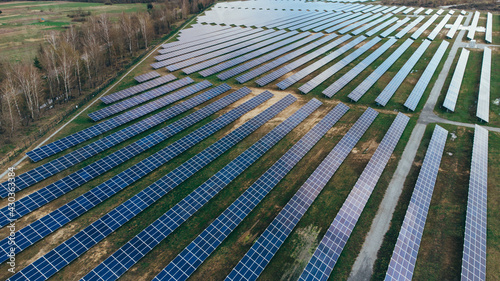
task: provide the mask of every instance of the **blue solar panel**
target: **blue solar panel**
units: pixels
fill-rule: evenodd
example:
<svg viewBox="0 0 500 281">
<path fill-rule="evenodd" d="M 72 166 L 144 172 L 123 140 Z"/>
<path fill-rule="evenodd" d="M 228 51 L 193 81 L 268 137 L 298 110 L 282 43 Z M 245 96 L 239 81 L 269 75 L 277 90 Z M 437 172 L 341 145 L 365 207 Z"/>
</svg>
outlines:
<svg viewBox="0 0 500 281">
<path fill-rule="evenodd" d="M 298 280 L 327 280 L 338 260 L 360 216 L 396 146 L 409 120 L 404 114 L 398 113 L 398 114 L 376 150 L 339 211 L 330 226 Z"/>
<path fill-rule="evenodd" d="M 424 16 L 420 16 L 406 26 L 394 36 L 399 39 L 406 35 L 408 31 L 412 30 L 415 26 L 423 20 L 426 18 Z"/>
<path fill-rule="evenodd" d="M 448 131 L 437 125 L 436 125 L 419 174 L 398 238 L 389 266 L 385 279 L 386 281 L 395 280 L 411 280 L 415 265 L 429 207 L 432 195 L 447 137 Z"/>
<path fill-rule="evenodd" d="M 415 86 L 404 104 L 404 106 L 413 111 L 415 111 L 416 108 L 428 85 L 432 77 L 438 66 L 446 51 L 449 44 L 448 42 L 443 40 L 439 47 L 432 58 L 427 65 L 427 66 L 420 78 Z"/>
<path fill-rule="evenodd" d="M 486 254 L 487 232 L 487 208 L 488 204 L 487 200 L 488 178 L 488 130 L 487 130 L 475 124 L 475 129 L 472 156 L 466 217 L 462 265 L 461 280 L 486 280 L 486 264 L 487 258 Z"/>
<path fill-rule="evenodd" d="M 360 13 L 359 13 L 355 15 L 357 16 L 346 21 L 344 21 L 340 23 L 325 30 L 325 32 L 330 33 L 334 32 L 347 26 L 362 20 L 363 19 L 368 17 L 372 15 L 369 13 L 364 14 Z"/>
<path fill-rule="evenodd" d="M 166 106 L 213 85 L 207 81 L 203 81 L 194 85 L 187 87 L 169 95 L 155 100 L 100 123 L 65 137 L 54 142 L 31 151 L 27 153 L 28 157 L 36 162 L 88 140 L 129 122 Z"/>
<path fill-rule="evenodd" d="M 382 16 L 382 14 L 380 13 L 376 13 L 378 14 L 375 14 L 362 20 L 357 21 L 350 25 L 338 31 L 338 33 L 343 34 L 347 33 L 350 31 L 363 25 L 370 25 L 366 23 L 368 23 L 374 21 L 378 18 Z M 356 32 L 358 31 L 352 33 L 355 35 L 360 34 Z"/>
<path fill-rule="evenodd" d="M 464 17 L 463 15 L 458 15 L 457 19 L 456 20 L 452 26 L 449 30 L 446 36 L 448 39 L 452 39 L 453 38 L 461 23 Z"/>
<path fill-rule="evenodd" d="M 257 180 L 209 226 L 195 239 L 165 268 L 153 280 L 186 280 L 197 268 L 222 242 L 272 189 L 279 183 L 302 158 L 350 108 L 341 103 L 326 115 L 323 119 L 289 150 L 270 168 Z"/>
<path fill-rule="evenodd" d="M 380 37 L 384 38 L 388 36 L 398 29 L 400 27 L 409 21 L 410 21 L 410 18 L 408 17 L 401 20 L 399 20 L 393 25 L 389 28 L 380 34 Z M 368 33 L 365 35 L 370 36 L 372 36 Z"/>
<path fill-rule="evenodd" d="M 349 20 L 355 17 L 359 16 L 359 14 L 342 13 L 342 14 L 335 18 L 333 20 L 321 25 L 314 28 L 313 29 L 314 32 L 319 32 L 333 26 L 342 22 L 345 21 Z"/>
<path fill-rule="evenodd" d="M 100 98 L 104 103 L 108 104 L 122 99 L 153 88 L 174 80 L 177 78 L 171 74 L 167 74 L 167 75 L 145 82 L 135 86 L 130 87 L 125 89 L 105 96 Z"/>
<path fill-rule="evenodd" d="M 336 171 L 378 114 L 375 110 L 369 108 L 358 120 L 328 155 L 287 204 L 245 255 L 225 279 L 227 280 L 255 280 L 261 273 L 312 203 Z"/>
<path fill-rule="evenodd" d="M 389 19 L 394 15 L 390 14 L 388 14 L 378 19 L 364 25 L 360 27 L 352 32 L 353 35 L 357 35 L 375 26 L 379 26 L 379 27 L 383 28 L 392 22 L 397 20 L 397 18 L 395 18 Z M 371 36 L 367 31 L 366 36 Z"/>
<path fill-rule="evenodd" d="M 49 277 L 56 272 L 43 270 L 53 264 L 59 264 L 58 270 L 66 265 L 134 217 L 181 183 L 214 160 L 258 128 L 264 124 L 278 113 L 295 101 L 294 97 L 289 97 L 277 103 L 244 124 L 169 173 L 160 180 L 154 183 L 114 209 L 39 259 L 22 270 L 11 279 L 13 280 L 37 271 Z M 265 92 L 214 120 L 165 148 L 158 156 L 162 155 L 171 159 L 229 124 L 250 110 L 272 97 L 271 92 Z M 78 254 L 72 257 L 65 256 L 63 252 L 68 248 Z M 26 233 L 25 228 L 16 234 Z M 41 219 L 44 224 L 48 223 L 48 220 Z M 96 232 L 104 235 L 91 235 Z M 26 234 L 20 236 L 24 238 Z"/>
<path fill-rule="evenodd" d="M 134 78 L 137 82 L 141 83 L 152 79 L 161 76 L 158 72 L 154 71 L 152 71 L 135 77 Z"/>
<path fill-rule="evenodd" d="M 434 15 L 409 37 L 415 40 L 419 38 L 420 36 L 439 16 L 435 14 L 436 15 Z"/>
<path fill-rule="evenodd" d="M 451 111 L 454 111 L 460 90 L 465 71 L 469 55 L 470 52 L 467 49 L 463 48 L 451 80 L 449 88 L 446 95 L 442 106 Z"/>
<path fill-rule="evenodd" d="M 165 140 L 204 119 L 223 108 L 247 95 L 251 92 L 248 88 L 243 88 L 214 102 L 207 106 L 155 132 L 79 170 L 17 201 L 14 216 L 10 215 L 9 207 L 5 207 L 1 209 L 0 225 L 6 225 L 11 219 L 21 217 L 76 188 L 109 170 L 151 148 Z M 159 163 L 157 160 L 148 162 L 141 162 L 133 166 L 131 171 L 120 173 L 117 179 L 111 182 L 107 181 L 98 187 L 109 189 L 112 185 L 125 186 L 139 179 L 150 172 Z"/>
<path fill-rule="evenodd" d="M 262 156 L 266 152 L 322 104 L 319 100 L 313 99 L 246 150 L 196 189 L 181 201 L 165 213 L 158 219 L 123 246 L 88 274 L 81 279 L 84 280 L 95 280 L 102 276 L 115 275 L 107 280 L 115 280 L 125 272 L 141 258 L 157 245 L 205 204 L 222 189 Z M 127 253 L 130 248 L 144 249 L 140 254 L 136 255 L 133 259 L 123 253 Z"/>
<path fill-rule="evenodd" d="M 174 91 L 191 83 L 195 81 L 189 77 L 185 77 L 185 78 L 175 81 L 163 86 L 154 89 L 141 94 L 119 102 L 94 112 L 87 114 L 93 121 L 98 121 L 140 104 L 148 101 L 170 92 Z"/>
<path fill-rule="evenodd" d="M 490 48 L 486 47 L 484 48 L 483 57 L 479 89 L 479 92 L 477 104 L 476 116 L 485 122 L 489 122 L 489 116 L 490 112 L 489 108 L 490 104 L 490 88 L 491 72 L 492 52 Z"/>
</svg>

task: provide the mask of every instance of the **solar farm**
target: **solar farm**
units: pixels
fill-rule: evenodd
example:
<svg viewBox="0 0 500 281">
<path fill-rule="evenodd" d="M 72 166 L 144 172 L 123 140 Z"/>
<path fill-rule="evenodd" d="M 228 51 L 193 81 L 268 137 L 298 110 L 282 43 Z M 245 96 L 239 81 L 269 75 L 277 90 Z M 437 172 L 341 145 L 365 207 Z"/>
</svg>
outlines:
<svg viewBox="0 0 500 281">
<path fill-rule="evenodd" d="M 5 280 L 432 280 L 500 280 L 500 126 L 500 73 L 494 66 L 500 64 L 500 16 L 489 12 L 403 6 L 386 6 L 374 1 L 341 1 L 253 0 L 219 2 L 188 22 L 165 42 L 157 47 L 109 91 L 101 95 L 49 139 L 28 152 L 15 171 L 15 178 L 0 181 L 0 279 Z"/>
</svg>

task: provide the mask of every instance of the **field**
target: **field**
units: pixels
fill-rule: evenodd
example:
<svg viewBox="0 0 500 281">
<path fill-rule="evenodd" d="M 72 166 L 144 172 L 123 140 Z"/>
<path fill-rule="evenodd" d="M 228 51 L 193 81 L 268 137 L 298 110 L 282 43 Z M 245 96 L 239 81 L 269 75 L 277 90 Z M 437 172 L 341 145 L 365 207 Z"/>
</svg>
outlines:
<svg viewBox="0 0 500 281">
<path fill-rule="evenodd" d="M 62 30 L 68 27 L 71 23 L 75 24 L 68 15 L 81 9 L 84 12 L 89 12 L 93 15 L 105 13 L 117 15 L 122 12 L 146 11 L 146 4 L 141 3 L 133 4 L 123 4 L 105 5 L 101 3 L 88 3 L 55 1 L 31 2 L 27 2 L 12 2 L 0 3 L 0 10 L 3 12 L 0 15 L 0 58 L 12 61 L 22 60 L 28 58 L 33 58 L 38 50 L 37 46 L 44 40 L 44 32 L 52 30 Z M 44 22 L 40 22 L 43 17 Z"/>
<path fill-rule="evenodd" d="M 17 255 L 17 268 L 22 269 L 165 175 L 277 101 L 290 93 L 298 98 L 296 102 L 132 219 L 53 276 L 50 280 L 69 280 L 81 278 L 244 151 L 314 97 L 324 103 L 314 112 L 239 176 L 218 193 L 199 210 L 124 274 L 119 280 L 151 280 L 209 225 L 261 175 L 331 110 L 341 101 L 351 108 L 340 120 L 306 155 L 199 267 L 191 276 L 191 280 L 222 280 L 235 266 L 321 162 L 368 107 L 376 109 L 379 115 L 301 219 L 260 276 L 258 280 L 297 280 L 326 231 L 381 141 L 398 112 L 406 114 L 410 120 L 356 225 L 331 275 L 328 280 L 347 280 L 377 213 L 384 206 L 380 205 L 414 129 L 424 109 L 424 105 L 444 66 L 454 40 L 449 40 L 450 46 L 438 66 L 415 111 L 408 111 L 403 104 L 426 68 L 429 61 L 447 34 L 444 30 L 432 43 L 385 107 L 378 106 L 374 100 L 414 52 L 423 40 L 443 17 L 441 15 L 425 32 L 389 69 L 356 104 L 346 96 L 390 56 L 420 25 L 416 27 L 377 59 L 331 99 L 325 97 L 321 92 L 389 39 L 385 38 L 307 95 L 299 94 L 298 87 L 355 51 L 351 49 L 284 91 L 280 91 L 276 85 L 283 77 L 264 87 L 257 87 L 256 78 L 242 85 L 234 77 L 224 82 L 236 89 L 245 86 L 253 90 L 250 95 L 168 139 L 76 189 L 23 217 L 16 222 L 17 229 L 25 227 L 151 155 L 173 143 L 265 90 L 272 91 L 274 97 L 110 198 Z M 439 124 L 449 131 L 414 272 L 414 280 L 456 280 L 460 277 L 474 128 Z M 500 195 L 500 133 L 489 132 L 487 280 L 500 279 L 500 225 L 498 221 L 500 209 L 497 203 Z M 431 123 L 426 125 L 424 135 L 405 181 L 392 219 L 374 267 L 373 280 L 383 280 L 435 125 Z M 446 112 L 440 108 L 459 55 L 459 49 L 440 92 L 434 112 L 445 119 L 473 124 L 479 123 L 475 116 L 475 104 L 483 51 L 472 50 L 455 114 Z M 166 127 L 211 103 L 209 101 L 139 134 L 17 194 L 21 198 L 145 137 L 156 130 Z M 81 5 L 92 13 L 130 11 L 146 8 L 144 4 L 117 5 L 107 6 L 94 4 L 49 2 L 39 10 L 59 9 L 59 17 L 48 20 L 55 25 L 29 24 L 41 29 L 60 28 L 70 19 L 63 14 Z M 106 107 L 105 103 L 97 102 L 54 136 L 53 141 L 94 125 L 87 114 Z M 137 84 L 133 77 L 151 71 L 150 64 L 155 62 L 154 53 L 124 78 L 111 92 L 125 89 Z M 492 70 L 491 85 L 492 101 L 489 126 L 500 127 L 500 107 L 493 103 L 499 88 L 500 75 Z M 0 4 L 0 23 L 9 9 L 24 11 L 36 20 L 37 15 L 30 9 L 23 8 L 23 3 Z M 206 79 L 216 86 L 223 83 L 214 75 L 204 78 L 198 73 L 187 75 L 179 70 L 172 72 L 178 79 L 189 76 L 198 82 Z M 15 172 L 20 174 L 55 159 L 62 154 L 58 154 L 38 162 L 24 161 Z M 8 264 L 0 264 L 0 280 L 9 277 Z M 495 47 L 492 64 L 500 63 L 500 52 Z M 124 125 L 101 135 L 99 139 L 110 135 L 129 125 Z M 160 112 L 163 108 L 133 121 L 138 122 Z M 69 148 L 65 153 L 77 150 L 91 141 Z M 9 231 L 5 227 L 0 230 L 0 237 L 6 237 Z M 287 77 L 305 68 L 306 64 L 287 74 Z M 170 72 L 161 67 L 158 71 L 162 76 Z M 166 107 L 170 108 L 182 102 L 180 101 Z M 456 15 L 449 20 L 454 22 Z"/>
</svg>

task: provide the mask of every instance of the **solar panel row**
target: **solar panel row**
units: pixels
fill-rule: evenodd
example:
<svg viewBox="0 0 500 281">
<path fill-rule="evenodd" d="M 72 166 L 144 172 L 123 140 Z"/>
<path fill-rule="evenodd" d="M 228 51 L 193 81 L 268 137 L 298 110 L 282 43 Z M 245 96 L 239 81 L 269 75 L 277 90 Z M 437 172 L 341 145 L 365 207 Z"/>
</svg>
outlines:
<svg viewBox="0 0 500 281">
<path fill-rule="evenodd" d="M 197 268 L 245 218 L 261 201 L 290 171 L 326 133 L 349 109 L 346 105 L 340 103 L 331 111 L 312 129 L 276 162 L 258 179 L 195 239 L 161 271 L 153 280 L 186 280 Z"/>
<path fill-rule="evenodd" d="M 380 37 L 375 37 L 356 50 L 340 60 L 340 61 L 336 63 L 307 82 L 298 89 L 303 93 L 307 94 L 322 83 L 349 64 L 364 53 L 381 41 Z"/>
<path fill-rule="evenodd" d="M 319 32 L 331 27 L 335 26 L 335 25 L 345 21 L 349 20 L 358 16 L 359 16 L 359 14 L 355 14 L 343 13 L 337 17 L 332 21 L 330 21 L 314 28 L 313 29 L 314 32 Z"/>
<path fill-rule="evenodd" d="M 399 20 L 393 25 L 389 28 L 380 34 L 380 37 L 384 38 L 388 36 L 398 29 L 400 27 L 409 21 L 411 20 L 409 19 L 411 18 L 407 17 L 405 19 Z M 367 32 L 367 36 L 372 36 L 368 34 Z M 396 19 L 397 21 L 397 18 Z"/>
<path fill-rule="evenodd" d="M 394 250 L 385 279 L 386 281 L 397 280 L 411 280 L 414 269 L 430 203 L 447 137 L 448 131 L 437 125 L 436 125 L 414 188 L 413 192 Z"/>
<path fill-rule="evenodd" d="M 182 30 L 177 37 L 177 41 L 169 42 L 160 46 L 166 50 L 173 48 L 178 48 L 181 46 L 189 47 L 190 45 L 199 44 L 203 43 L 208 37 L 210 38 L 218 36 L 222 33 L 229 33 L 234 30 L 231 26 L 209 25 L 203 25 L 199 23 L 197 24 L 193 24 L 191 28 L 187 28 Z M 200 33 L 197 31 L 201 29 L 204 32 Z M 192 37 L 194 32 L 197 36 Z"/>
<path fill-rule="evenodd" d="M 98 121 L 140 104 L 146 102 L 155 98 L 183 87 L 195 81 L 189 77 L 186 77 L 179 80 L 174 81 L 165 85 L 132 97 L 113 104 L 109 106 L 88 114 L 89 117 L 94 121 Z"/>
<path fill-rule="evenodd" d="M 233 269 L 226 278 L 226 280 L 255 280 L 262 272 L 268 263 L 291 232 L 312 203 L 337 170 L 358 141 L 368 128 L 379 113 L 369 107 L 321 163 L 275 218 L 240 261 Z"/>
<path fill-rule="evenodd" d="M 419 38 L 420 36 L 439 16 L 435 14 L 426 22 L 415 31 L 410 37 L 411 38 L 415 40 Z"/>
<path fill-rule="evenodd" d="M 326 33 L 331 33 L 335 31 L 339 30 L 347 26 L 357 22 L 363 20 L 363 19 L 371 16 L 372 15 L 368 13 L 366 14 L 360 14 L 355 17 L 348 20 L 340 23 L 325 30 Z"/>
<path fill-rule="evenodd" d="M 253 51 L 242 56 L 237 57 L 216 65 L 204 70 L 198 73 L 204 77 L 206 77 L 224 70 L 265 54 L 294 42 L 310 35 L 310 33 L 300 33 L 294 36 L 284 40 L 274 43 L 270 45 Z"/>
<path fill-rule="evenodd" d="M 424 16 L 420 16 L 406 26 L 395 35 L 396 38 L 399 39 L 403 37 L 404 36 L 418 24 L 425 18 Z"/>
<path fill-rule="evenodd" d="M 484 48 L 483 57 L 479 89 L 479 92 L 477 106 L 476 116 L 485 122 L 489 122 L 489 115 L 490 93 L 490 89 L 491 67 L 491 59 L 492 53 L 490 48 L 486 47 Z"/>
<path fill-rule="evenodd" d="M 427 38 L 430 40 L 434 40 L 439 33 L 442 29 L 447 23 L 448 21 L 451 17 L 451 15 L 447 14 L 447 16 L 446 14 L 442 20 L 429 35 Z"/>
<path fill-rule="evenodd" d="M 439 47 L 432 58 L 427 65 L 427 66 L 407 99 L 403 105 L 414 112 L 419 102 L 431 80 L 432 77 L 444 55 L 449 45 L 449 42 L 443 40 Z"/>
<path fill-rule="evenodd" d="M 408 8 L 406 6 L 402 6 L 392 11 L 391 13 L 396 14 L 401 12 L 406 9 Z"/>
<path fill-rule="evenodd" d="M 374 21 L 378 18 L 379 18 L 384 15 L 382 13 L 378 13 L 376 14 L 375 14 L 362 20 L 360 20 L 350 25 L 345 27 L 342 29 L 338 31 L 338 33 L 343 34 L 347 33 L 370 22 Z M 352 33 L 355 35 L 358 35 L 356 34 Z"/>
<path fill-rule="evenodd" d="M 308 75 L 312 73 L 338 57 L 344 53 L 350 50 L 355 46 L 366 39 L 365 35 L 354 38 L 354 39 L 343 46 L 333 51 L 322 58 L 316 61 L 312 64 L 308 66 L 297 72 L 291 76 L 276 84 L 279 89 L 283 90 L 294 84 Z M 319 50 L 314 52 L 317 56 L 321 55 Z M 346 36 L 344 36 L 335 41 L 336 42 L 340 40 Z M 259 81 L 256 82 L 260 85 Z M 288 72 L 292 70 L 288 70 Z"/>
<path fill-rule="evenodd" d="M 130 126 L 87 145 L 42 165 L 25 173 L 19 175 L 16 179 L 16 191 L 22 190 L 39 182 L 59 172 L 69 168 L 118 144 L 168 120 L 213 98 L 229 90 L 230 86 L 224 84 L 186 101 L 167 109 L 144 120 L 142 120 Z M 0 192 L 0 196 L 8 196 L 7 181 L 0 186 L 5 189 Z"/>
<path fill-rule="evenodd" d="M 389 160 L 410 118 L 399 112 L 395 119 L 368 163 L 331 224 L 302 273 L 299 280 L 327 280 L 338 260 L 351 234 L 359 219 L 364 208 Z"/>
<path fill-rule="evenodd" d="M 470 52 L 467 49 L 463 48 L 461 53 L 451 80 L 449 88 L 447 92 L 444 100 L 443 105 L 447 110 L 454 111 L 460 90 L 465 71 L 469 55 Z"/>
<path fill-rule="evenodd" d="M 27 196 L 22 198 L 16 202 L 16 206 L 13 216 L 7 206 L 1 209 L 0 225 L 5 225 L 13 219 L 16 219 L 38 208 L 76 188 L 145 151 L 176 134 L 204 119 L 223 108 L 247 95 L 251 92 L 248 88 L 243 88 L 226 96 L 185 117 L 176 121 L 161 129 L 156 131 L 141 139 L 91 164 Z M 134 182 L 139 179 L 144 175 L 152 171 L 153 164 L 140 162 L 128 170 L 117 175 L 114 180 L 109 180 L 97 187 L 104 189 L 114 185 L 120 186 Z M 85 203 L 93 201 L 103 196 L 97 196 L 93 195 L 91 199 L 85 199 Z M 83 208 L 77 204 L 76 208 Z M 158 163 L 158 159 L 152 162 Z"/>
<path fill-rule="evenodd" d="M 341 77 L 323 91 L 322 93 L 330 98 L 343 88 L 370 65 L 385 52 L 394 44 L 396 43 L 397 39 L 392 38 L 388 40 L 382 45 L 378 48 L 362 61 Z"/>
<path fill-rule="evenodd" d="M 452 26 L 449 30 L 446 36 L 448 39 L 452 39 L 453 38 L 461 23 L 464 17 L 463 15 L 459 15 L 456 20 Z"/>
<path fill-rule="evenodd" d="M 427 15 L 429 15 L 434 11 L 432 9 L 429 9 L 425 11 L 426 16 Z"/>
<path fill-rule="evenodd" d="M 88 274 L 81 279 L 83 280 L 98 280 L 103 277 L 107 280 L 115 280 L 152 249 L 197 211 L 220 191 L 271 148 L 301 122 L 321 105 L 320 101 L 315 99 L 310 101 L 304 106 L 276 127 L 210 178 L 177 204 L 165 213 L 158 219 L 114 253 Z M 135 252 L 131 252 L 130 249 L 140 249 Z"/>
<path fill-rule="evenodd" d="M 308 22 L 298 27 L 297 30 L 304 31 L 312 30 L 313 29 L 329 23 L 342 17 L 344 17 L 348 15 L 349 14 L 343 13 L 332 13 L 329 17 L 320 21 L 312 22 Z"/>
<path fill-rule="evenodd" d="M 221 155 L 225 151 L 236 144 L 252 132 L 264 124 L 278 113 L 295 101 L 293 98 L 284 99 L 272 106 L 267 110 L 248 121 L 232 132 L 169 173 L 160 180 L 154 183 L 109 212 L 93 223 L 33 263 L 29 265 L 10 279 L 15 280 L 26 278 L 30 280 L 45 280 L 102 240 L 142 211 L 153 204 L 178 185 Z M 218 131 L 273 96 L 270 92 L 265 92 L 205 125 L 165 148 L 163 154 L 171 159 Z M 41 273 L 45 278 L 39 278 Z"/>
<path fill-rule="evenodd" d="M 403 14 L 407 14 L 414 10 L 416 8 L 410 7 L 404 11 L 403 10 Z"/>
<path fill-rule="evenodd" d="M 312 50 L 312 49 L 316 48 L 337 37 L 334 33 L 323 37 L 322 38 L 307 45 L 291 53 L 285 55 L 271 62 L 261 66 L 246 73 L 235 78 L 239 83 L 243 83 L 248 81 L 274 68 L 279 66 Z"/>
<path fill-rule="evenodd" d="M 312 42 L 323 36 L 322 34 L 316 33 L 301 40 L 288 45 L 284 47 L 251 61 L 241 65 L 219 74 L 217 77 L 222 80 L 226 80 L 256 66 L 259 66 L 268 61 L 282 55 L 290 55 L 286 53 L 288 53 L 295 49 L 296 49 Z"/>
<path fill-rule="evenodd" d="M 357 35 L 365 31 L 374 26 L 378 25 L 383 22 L 393 22 L 391 21 L 386 21 L 394 15 L 391 14 L 387 14 L 360 27 L 352 32 L 350 34 Z M 397 20 L 397 18 L 393 18 L 393 20 Z M 367 34 L 365 34 L 368 36 L 371 36 Z"/>
<path fill-rule="evenodd" d="M 207 81 L 203 81 L 192 86 L 187 87 L 167 96 L 162 97 L 146 104 L 130 110 L 110 119 L 75 133 L 49 144 L 36 149 L 27 153 L 28 156 L 35 162 L 48 157 L 66 149 L 74 146 L 94 137 L 102 134 L 112 129 L 120 126 L 166 106 L 181 99 L 189 96 L 201 90 L 213 85 Z"/>
<path fill-rule="evenodd" d="M 259 86 L 263 86 L 275 80 L 289 72 L 328 52 L 332 49 L 353 37 L 349 35 L 345 35 L 341 37 L 323 47 L 320 48 L 280 68 L 256 80 L 256 82 Z"/>
<path fill-rule="evenodd" d="M 154 71 L 153 71 L 140 75 L 134 77 L 134 78 L 137 82 L 141 83 L 152 79 L 161 76 L 158 72 Z"/>
<path fill-rule="evenodd" d="M 419 8 L 413 12 L 415 16 L 416 15 L 420 13 L 420 12 L 424 11 L 424 8 L 421 7 Z"/>
<path fill-rule="evenodd" d="M 304 24 L 308 24 L 318 20 L 324 19 L 326 17 L 330 17 L 332 14 L 328 12 L 327 13 L 322 12 L 313 14 L 313 16 L 286 24 L 276 27 L 278 29 L 284 29 L 295 30 L 304 25 Z"/>
<path fill-rule="evenodd" d="M 486 28 L 485 33 L 485 40 L 486 42 L 491 44 L 492 43 L 492 39 L 493 19 L 492 15 L 489 11 L 487 14 Z"/>
<path fill-rule="evenodd" d="M 125 98 L 147 90 L 151 89 L 174 80 L 178 78 L 171 74 L 167 74 L 167 75 L 142 83 L 138 85 L 127 88 L 100 98 L 100 100 L 106 104 L 110 104 L 111 103 Z"/>
<path fill-rule="evenodd" d="M 445 11 L 443 9 L 439 9 L 436 13 L 436 14 L 440 15 Z"/>
<path fill-rule="evenodd" d="M 486 251 L 487 237 L 487 213 L 488 161 L 488 130 L 487 130 L 475 124 L 475 129 L 472 153 L 469 187 L 466 216 L 464 242 L 462 262 L 461 280 L 486 280 L 486 265 L 487 255 Z"/>
<path fill-rule="evenodd" d="M 385 106 L 390 99 L 394 94 L 423 54 L 431 43 L 432 42 L 428 40 L 424 40 L 421 44 L 404 65 L 402 66 L 398 72 L 387 85 L 384 89 L 375 100 L 379 105 Z"/>
<path fill-rule="evenodd" d="M 475 31 L 476 33 L 477 25 L 479 20 L 480 12 L 476 11 L 474 14 L 473 19 L 471 24 L 468 28 L 467 39 L 472 40 L 474 39 Z"/>
</svg>

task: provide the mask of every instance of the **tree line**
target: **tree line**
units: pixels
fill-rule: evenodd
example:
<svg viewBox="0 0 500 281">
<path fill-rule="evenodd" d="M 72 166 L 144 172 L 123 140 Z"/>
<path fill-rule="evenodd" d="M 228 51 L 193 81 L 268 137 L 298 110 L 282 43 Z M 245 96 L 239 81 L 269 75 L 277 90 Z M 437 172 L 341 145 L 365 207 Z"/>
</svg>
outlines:
<svg viewBox="0 0 500 281">
<path fill-rule="evenodd" d="M 26 126 L 39 119 L 49 105 L 55 103 L 65 103 L 77 97 L 89 94 L 125 65 L 130 62 L 132 58 L 149 47 L 152 41 L 163 36 L 171 31 L 174 23 L 187 18 L 191 14 L 197 13 L 211 4 L 214 0 L 175 0 L 158 3 L 149 6 L 148 12 L 126 13 L 119 14 L 118 20 L 111 20 L 109 14 L 104 14 L 86 17 L 86 21 L 78 25 L 71 25 L 65 31 L 49 31 L 44 34 L 44 43 L 40 45 L 34 60 L 15 63 L 5 62 L 0 62 L 0 132 L 7 138 L 11 138 L 19 126 Z"/>
</svg>

